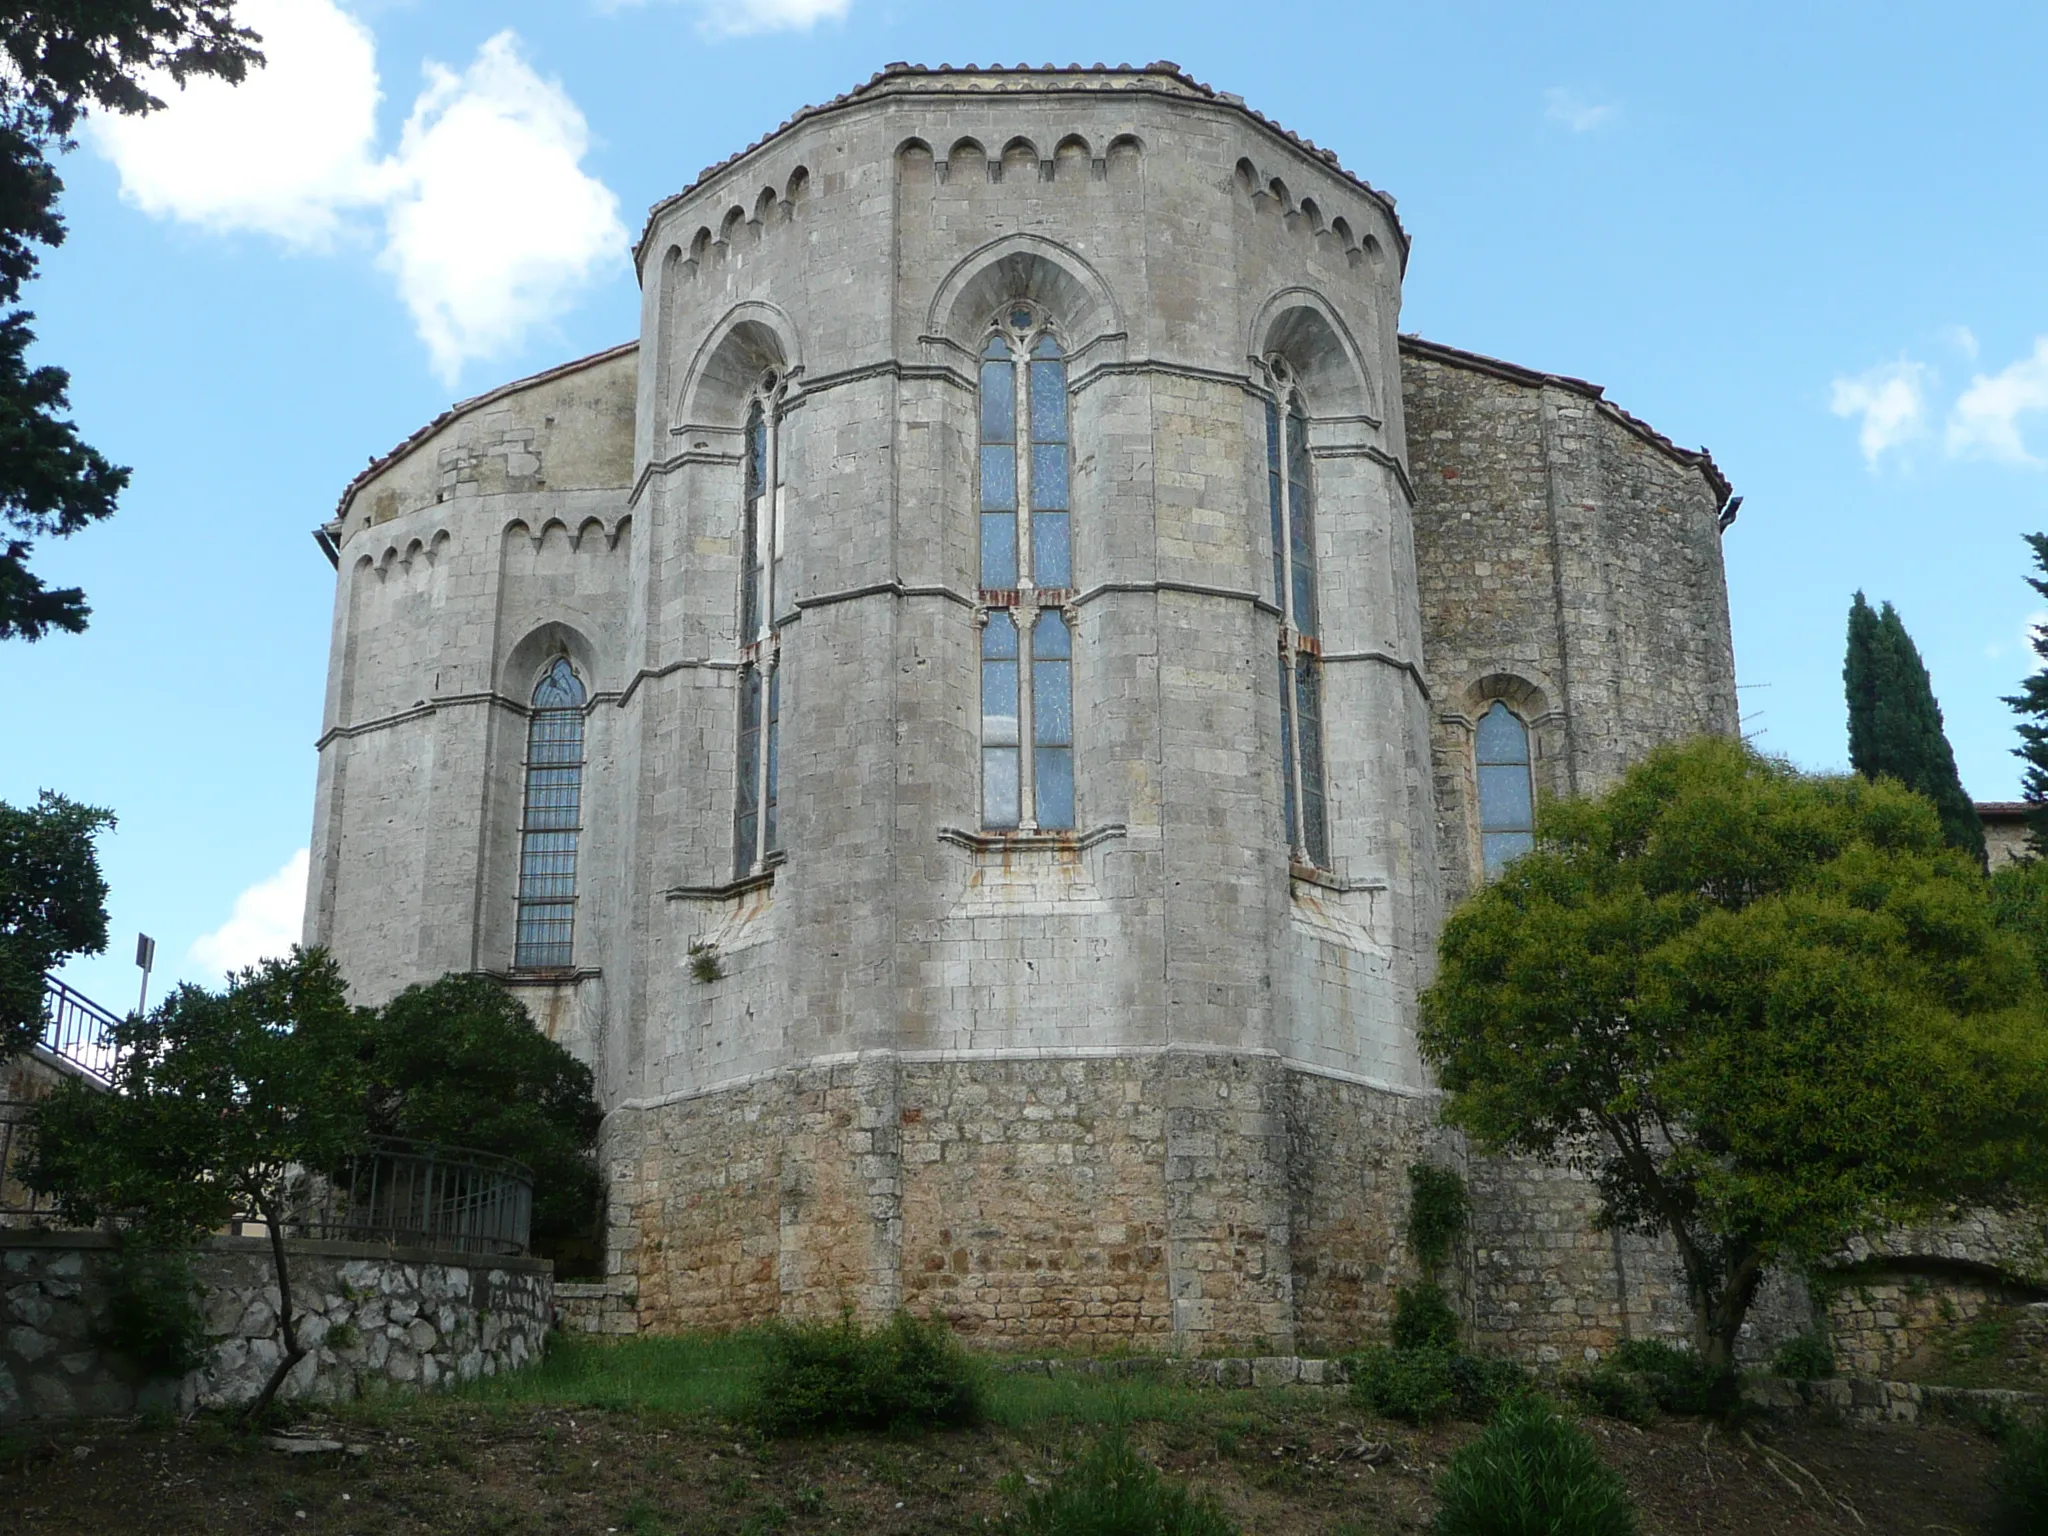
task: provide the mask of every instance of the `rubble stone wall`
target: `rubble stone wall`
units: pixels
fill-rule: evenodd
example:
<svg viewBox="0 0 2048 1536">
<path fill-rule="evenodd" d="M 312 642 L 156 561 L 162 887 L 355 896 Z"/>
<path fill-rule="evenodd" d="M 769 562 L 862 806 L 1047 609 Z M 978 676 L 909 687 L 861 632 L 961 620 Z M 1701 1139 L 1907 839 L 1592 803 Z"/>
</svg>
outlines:
<svg viewBox="0 0 2048 1536">
<path fill-rule="evenodd" d="M 278 1361 L 274 1272 L 267 1238 L 215 1238 L 193 1259 L 210 1343 L 207 1362 L 181 1379 L 151 1379 L 100 1345 L 114 1240 L 100 1233 L 12 1231 L 0 1235 L 0 1421 L 233 1406 L 254 1400 Z M 552 1317 L 552 1270 L 548 1262 L 294 1240 L 288 1244 L 296 1329 L 309 1352 L 280 1389 L 282 1398 L 337 1402 L 389 1387 L 432 1388 L 512 1369 L 539 1358 Z"/>
</svg>

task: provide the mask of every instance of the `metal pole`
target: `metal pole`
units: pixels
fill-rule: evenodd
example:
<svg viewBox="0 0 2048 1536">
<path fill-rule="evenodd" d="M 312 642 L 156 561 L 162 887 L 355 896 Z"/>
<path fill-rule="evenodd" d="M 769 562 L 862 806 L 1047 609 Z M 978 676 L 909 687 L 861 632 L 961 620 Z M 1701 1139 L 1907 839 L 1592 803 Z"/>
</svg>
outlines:
<svg viewBox="0 0 2048 1536">
<path fill-rule="evenodd" d="M 136 948 L 136 964 L 143 971 L 137 1011 L 138 1015 L 145 1014 L 148 984 L 156 947 L 156 941 L 148 935 L 139 933 Z"/>
</svg>

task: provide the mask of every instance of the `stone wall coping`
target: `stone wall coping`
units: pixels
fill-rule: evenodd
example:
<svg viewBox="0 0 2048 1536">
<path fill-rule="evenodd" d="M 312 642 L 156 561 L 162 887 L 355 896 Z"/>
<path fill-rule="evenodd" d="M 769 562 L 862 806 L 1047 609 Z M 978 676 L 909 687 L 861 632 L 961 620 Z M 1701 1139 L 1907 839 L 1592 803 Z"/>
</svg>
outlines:
<svg viewBox="0 0 2048 1536">
<path fill-rule="evenodd" d="M 473 1253 L 458 1250 L 344 1241 L 291 1238 L 285 1241 L 289 1256 L 373 1259 L 401 1263 L 552 1275 L 552 1261 L 528 1256 L 508 1256 Z M 0 1249 L 63 1249 L 108 1250 L 118 1247 L 118 1236 L 101 1231 L 30 1229 L 0 1229 Z M 268 1237 L 214 1235 L 204 1240 L 204 1248 L 226 1252 L 271 1252 Z"/>
</svg>

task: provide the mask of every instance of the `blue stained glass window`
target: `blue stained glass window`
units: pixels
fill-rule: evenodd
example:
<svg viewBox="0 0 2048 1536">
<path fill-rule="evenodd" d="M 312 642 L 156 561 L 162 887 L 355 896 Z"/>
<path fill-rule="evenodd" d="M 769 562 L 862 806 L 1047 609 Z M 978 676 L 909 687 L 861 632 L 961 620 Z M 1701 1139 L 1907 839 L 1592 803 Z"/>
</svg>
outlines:
<svg viewBox="0 0 2048 1536">
<path fill-rule="evenodd" d="M 1281 467 L 1282 445 L 1280 418 L 1276 404 L 1269 398 L 1265 404 L 1267 435 L 1268 484 L 1271 516 L 1272 555 L 1274 574 L 1274 601 L 1284 612 L 1287 601 L 1285 508 Z"/>
<path fill-rule="evenodd" d="M 981 584 L 984 589 L 1003 590 L 1016 588 L 1018 581 L 1016 514 L 1006 513 L 984 513 L 981 518 Z"/>
<path fill-rule="evenodd" d="M 981 450 L 981 504 L 984 511 L 1015 510 L 1017 503 L 1017 476 L 1016 453 L 1013 445 L 984 445 Z"/>
<path fill-rule="evenodd" d="M 1499 874 L 1508 862 L 1533 848 L 1533 790 L 1527 725 L 1503 703 L 1496 701 L 1479 721 L 1475 745 L 1484 871 L 1489 878 Z"/>
<path fill-rule="evenodd" d="M 1294 750 L 1291 701 L 1292 681 L 1287 657 L 1283 655 L 1278 658 L 1279 673 L 1282 774 L 1286 841 L 1290 850 L 1298 846 L 1295 780 L 1295 754 Z"/>
<path fill-rule="evenodd" d="M 750 663 L 742 666 L 739 677 L 739 700 L 738 743 L 735 788 L 734 862 L 736 879 L 750 873 L 755 862 L 759 821 L 759 780 L 762 715 L 762 681 L 759 667 Z"/>
<path fill-rule="evenodd" d="M 518 885 L 514 965 L 521 969 L 560 968 L 573 964 L 573 933 L 583 751 L 585 690 L 566 658 L 558 658 L 544 673 L 533 694 L 529 732 Z"/>
<path fill-rule="evenodd" d="M 1309 637 L 1318 634 L 1317 626 L 1312 482 L 1307 419 L 1298 395 L 1290 408 L 1287 426 L 1287 470 L 1290 519 L 1290 556 L 1294 593 L 1294 623 L 1299 632 Z"/>
<path fill-rule="evenodd" d="M 1032 470 L 1031 499 L 1034 510 L 1066 510 L 1069 504 L 1068 449 L 1065 443 L 1045 444 L 1039 443 L 1032 446 Z"/>
<path fill-rule="evenodd" d="M 1296 661 L 1297 724 L 1301 767 L 1301 801 L 1303 846 L 1311 862 L 1321 868 L 1329 865 L 1322 752 L 1319 666 L 1314 657 L 1303 653 Z"/>
<path fill-rule="evenodd" d="M 1068 588 L 1073 585 L 1070 516 L 1066 511 L 1033 513 L 1033 561 L 1036 584 L 1042 588 Z"/>
<path fill-rule="evenodd" d="M 1034 773 L 1037 824 L 1043 829 L 1064 830 L 1074 827 L 1072 646 L 1069 630 L 1059 611 L 1048 609 L 1041 613 L 1033 628 L 1033 698 Z"/>
<path fill-rule="evenodd" d="M 778 800 L 777 786 L 779 765 L 779 698 L 782 669 L 779 661 L 768 676 L 765 737 L 766 757 L 764 781 L 763 832 L 763 853 L 775 852 L 779 846 L 777 818 Z"/>
<path fill-rule="evenodd" d="M 763 546 L 767 532 L 767 510 L 763 501 L 767 479 L 768 430 L 765 412 L 758 401 L 748 412 L 745 431 L 745 482 L 741 535 L 742 578 L 739 639 L 742 646 L 756 640 L 763 617 Z"/>
<path fill-rule="evenodd" d="M 1016 430 L 1015 413 L 1015 370 L 1006 347 L 1002 347 L 999 361 L 984 362 L 981 371 L 981 441 L 986 444 L 1014 443 Z M 992 343 L 992 350 L 1002 343 Z"/>
<path fill-rule="evenodd" d="M 1014 621 L 1006 610 L 991 612 L 982 634 L 982 733 L 984 824 L 993 828 L 1017 827 L 1021 817 L 1019 698 L 1019 635 Z"/>
</svg>

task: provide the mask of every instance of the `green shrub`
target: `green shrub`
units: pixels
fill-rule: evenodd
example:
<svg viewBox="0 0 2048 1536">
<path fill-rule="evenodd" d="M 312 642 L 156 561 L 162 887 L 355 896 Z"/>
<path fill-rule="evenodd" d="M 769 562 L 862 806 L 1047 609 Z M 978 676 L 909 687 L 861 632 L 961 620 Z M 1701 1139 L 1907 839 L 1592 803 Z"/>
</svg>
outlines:
<svg viewBox="0 0 2048 1536">
<path fill-rule="evenodd" d="M 150 1246 L 131 1239 L 117 1252 L 107 1269 L 107 1307 L 99 1329 L 100 1342 L 154 1378 L 180 1377 L 204 1364 L 208 1353 L 204 1318 L 188 1256 L 183 1250 Z"/>
<path fill-rule="evenodd" d="M 1015 1536 L 1236 1536 L 1237 1528 L 1211 1499 L 1165 1477 L 1138 1454 L 1120 1430 L 1101 1439 L 1088 1453 L 1045 1488 L 1028 1497 L 1003 1518 L 1000 1529 Z M 1014 1498 L 1021 1490 L 1014 1480 L 1005 1485 Z"/>
<path fill-rule="evenodd" d="M 1411 1188 L 1411 1204 L 1407 1220 L 1406 1237 L 1409 1251 L 1432 1277 L 1448 1259 L 1455 1240 L 1464 1232 L 1469 1221 L 1470 1200 L 1462 1179 L 1455 1171 L 1419 1162 L 1408 1169 Z"/>
<path fill-rule="evenodd" d="M 1818 1380 L 1830 1378 L 1835 1374 L 1835 1363 L 1830 1344 L 1824 1334 L 1816 1331 L 1797 1335 L 1781 1346 L 1772 1358 L 1772 1371 L 1779 1376 L 1799 1380 Z"/>
<path fill-rule="evenodd" d="M 1441 1348 L 1392 1348 L 1374 1345 L 1352 1360 L 1352 1397 L 1359 1406 L 1380 1415 L 1419 1425 L 1454 1416 L 1477 1420 L 1487 1418 L 1505 1397 L 1524 1386 L 1527 1379 L 1513 1362 Z"/>
<path fill-rule="evenodd" d="M 1739 1405 L 1739 1386 L 1735 1373 L 1716 1371 L 1691 1350 L 1662 1340 L 1624 1340 L 1595 1370 L 1568 1378 L 1568 1388 L 1583 1407 L 1594 1412 L 1640 1424 L 1648 1422 L 1659 1413 L 1684 1417 L 1726 1417 Z"/>
<path fill-rule="evenodd" d="M 1398 1349 L 1432 1348 L 1453 1350 L 1458 1343 L 1459 1320 L 1441 1287 L 1430 1281 L 1396 1290 L 1393 1320 L 1389 1331 L 1392 1345 Z"/>
<path fill-rule="evenodd" d="M 1537 1393 L 1522 1393 L 1506 1402 L 1479 1437 L 1453 1455 L 1437 1484 L 1436 1536 L 1633 1536 L 1636 1526 L 1631 1501 L 1619 1477 L 1601 1462 L 1591 1439 L 1582 1429 L 1560 1416 L 1551 1402 Z"/>
<path fill-rule="evenodd" d="M 1987 1529 L 1989 1536 L 2036 1536 L 2048 1528 L 2048 1418 L 2029 1425 L 2015 1426 L 2006 1435 L 2005 1446 L 1990 1478 L 1996 1507 Z"/>
<path fill-rule="evenodd" d="M 983 1417 L 984 1401 L 981 1372 L 942 1323 L 922 1321 L 900 1312 L 888 1324 L 869 1331 L 848 1316 L 834 1323 L 782 1324 L 767 1330 L 765 1356 L 756 1384 L 756 1410 L 763 1429 L 772 1434 L 793 1434 L 834 1428 L 909 1429 L 975 1424 Z"/>
</svg>

